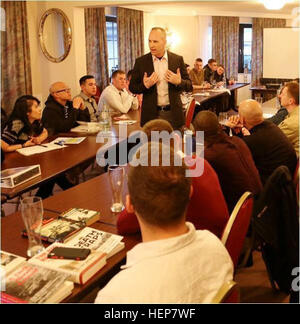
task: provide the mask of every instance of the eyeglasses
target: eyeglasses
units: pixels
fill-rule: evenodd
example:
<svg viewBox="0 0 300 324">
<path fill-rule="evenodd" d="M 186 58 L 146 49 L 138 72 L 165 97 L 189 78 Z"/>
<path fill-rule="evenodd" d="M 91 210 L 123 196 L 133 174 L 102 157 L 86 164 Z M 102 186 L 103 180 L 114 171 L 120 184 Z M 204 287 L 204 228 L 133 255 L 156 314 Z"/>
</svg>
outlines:
<svg viewBox="0 0 300 324">
<path fill-rule="evenodd" d="M 56 91 L 55 93 L 65 92 L 69 92 L 67 93 L 71 92 L 71 89 L 69 88 L 65 89 L 64 89 Z"/>
</svg>

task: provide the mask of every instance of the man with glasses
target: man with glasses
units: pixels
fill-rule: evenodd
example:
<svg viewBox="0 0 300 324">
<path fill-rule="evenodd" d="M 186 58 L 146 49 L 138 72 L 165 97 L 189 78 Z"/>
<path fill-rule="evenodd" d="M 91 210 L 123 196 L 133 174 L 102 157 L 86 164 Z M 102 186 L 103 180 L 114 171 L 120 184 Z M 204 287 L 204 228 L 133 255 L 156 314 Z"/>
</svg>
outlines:
<svg viewBox="0 0 300 324">
<path fill-rule="evenodd" d="M 49 90 L 50 93 L 45 103 L 45 107 L 43 112 L 42 121 L 44 126 L 48 131 L 49 135 L 53 135 L 62 132 L 68 132 L 72 128 L 76 126 L 76 120 L 86 121 L 90 121 L 89 111 L 84 105 L 83 101 L 81 97 L 76 97 L 72 103 L 71 98 L 71 90 L 65 83 L 61 82 L 57 82 L 52 84 Z"/>
</svg>

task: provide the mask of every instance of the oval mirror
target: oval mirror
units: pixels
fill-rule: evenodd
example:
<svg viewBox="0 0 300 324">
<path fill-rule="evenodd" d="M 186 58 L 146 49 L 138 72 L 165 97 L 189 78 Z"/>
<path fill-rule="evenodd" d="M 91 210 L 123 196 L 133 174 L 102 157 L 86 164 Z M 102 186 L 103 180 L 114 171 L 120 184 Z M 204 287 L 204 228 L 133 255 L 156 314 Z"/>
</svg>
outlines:
<svg viewBox="0 0 300 324">
<path fill-rule="evenodd" d="M 67 17 L 61 9 L 53 8 L 46 11 L 43 15 L 40 22 L 39 29 L 39 33 L 40 45 L 43 53 L 47 58 L 49 60 L 57 63 L 62 61 L 66 58 L 70 51 L 72 40 L 72 36 L 71 25 Z"/>
</svg>

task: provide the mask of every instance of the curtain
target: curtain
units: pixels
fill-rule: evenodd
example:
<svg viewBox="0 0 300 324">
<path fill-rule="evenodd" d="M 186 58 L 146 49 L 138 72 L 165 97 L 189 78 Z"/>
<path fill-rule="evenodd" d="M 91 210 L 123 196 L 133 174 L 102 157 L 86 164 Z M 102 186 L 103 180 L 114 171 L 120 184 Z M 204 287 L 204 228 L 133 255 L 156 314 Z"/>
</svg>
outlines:
<svg viewBox="0 0 300 324">
<path fill-rule="evenodd" d="M 239 39 L 239 17 L 218 17 L 212 16 L 212 56 L 219 64 L 223 64 L 225 68 L 226 77 L 234 77 L 237 81 L 238 73 L 238 61 Z"/>
<path fill-rule="evenodd" d="M 252 81 L 251 85 L 256 86 L 260 85 L 260 79 L 263 75 L 263 28 L 284 28 L 286 25 L 286 19 L 257 18 L 253 18 L 252 25 Z"/>
<path fill-rule="evenodd" d="M 9 114 L 12 110 L 15 102 L 18 97 L 27 94 L 32 94 L 31 64 L 30 63 L 30 49 L 28 32 L 27 17 L 26 1 L 2 1 L 1 6 L 5 12 L 6 21 L 5 22 L 5 31 L 1 31 L 1 107 Z"/>
<path fill-rule="evenodd" d="M 85 21 L 86 49 L 87 69 L 87 73 L 94 76 L 97 84 L 101 88 L 99 89 L 104 89 L 109 83 L 108 59 L 107 38 L 106 29 L 105 8 L 85 8 Z"/>
<path fill-rule="evenodd" d="M 127 73 L 127 72 L 133 68 L 136 58 L 144 54 L 144 33 L 143 12 L 135 10 L 127 9 L 118 7 L 117 10 L 118 41 L 119 61 L 119 68 Z"/>
</svg>

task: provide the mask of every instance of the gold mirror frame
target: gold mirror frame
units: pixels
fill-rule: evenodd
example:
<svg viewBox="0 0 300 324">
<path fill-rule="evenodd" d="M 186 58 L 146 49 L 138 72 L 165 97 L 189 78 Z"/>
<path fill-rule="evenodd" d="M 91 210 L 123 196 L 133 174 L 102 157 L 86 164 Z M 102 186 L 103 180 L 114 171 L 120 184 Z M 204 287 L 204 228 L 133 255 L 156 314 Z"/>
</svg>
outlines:
<svg viewBox="0 0 300 324">
<path fill-rule="evenodd" d="M 71 25 L 69 20 L 65 13 L 61 10 L 57 8 L 53 8 L 46 11 L 41 18 L 39 26 L 39 34 L 38 32 L 40 43 L 41 49 L 43 53 L 47 58 L 49 60 L 52 62 L 58 63 L 64 60 L 68 55 L 70 51 L 72 42 L 72 34 Z M 67 30 L 65 34 L 66 39 L 65 40 L 66 48 L 64 54 L 57 58 L 50 55 L 46 48 L 43 36 L 44 25 L 47 18 L 51 13 L 55 13 L 61 15 L 65 22 L 67 26 Z"/>
</svg>

